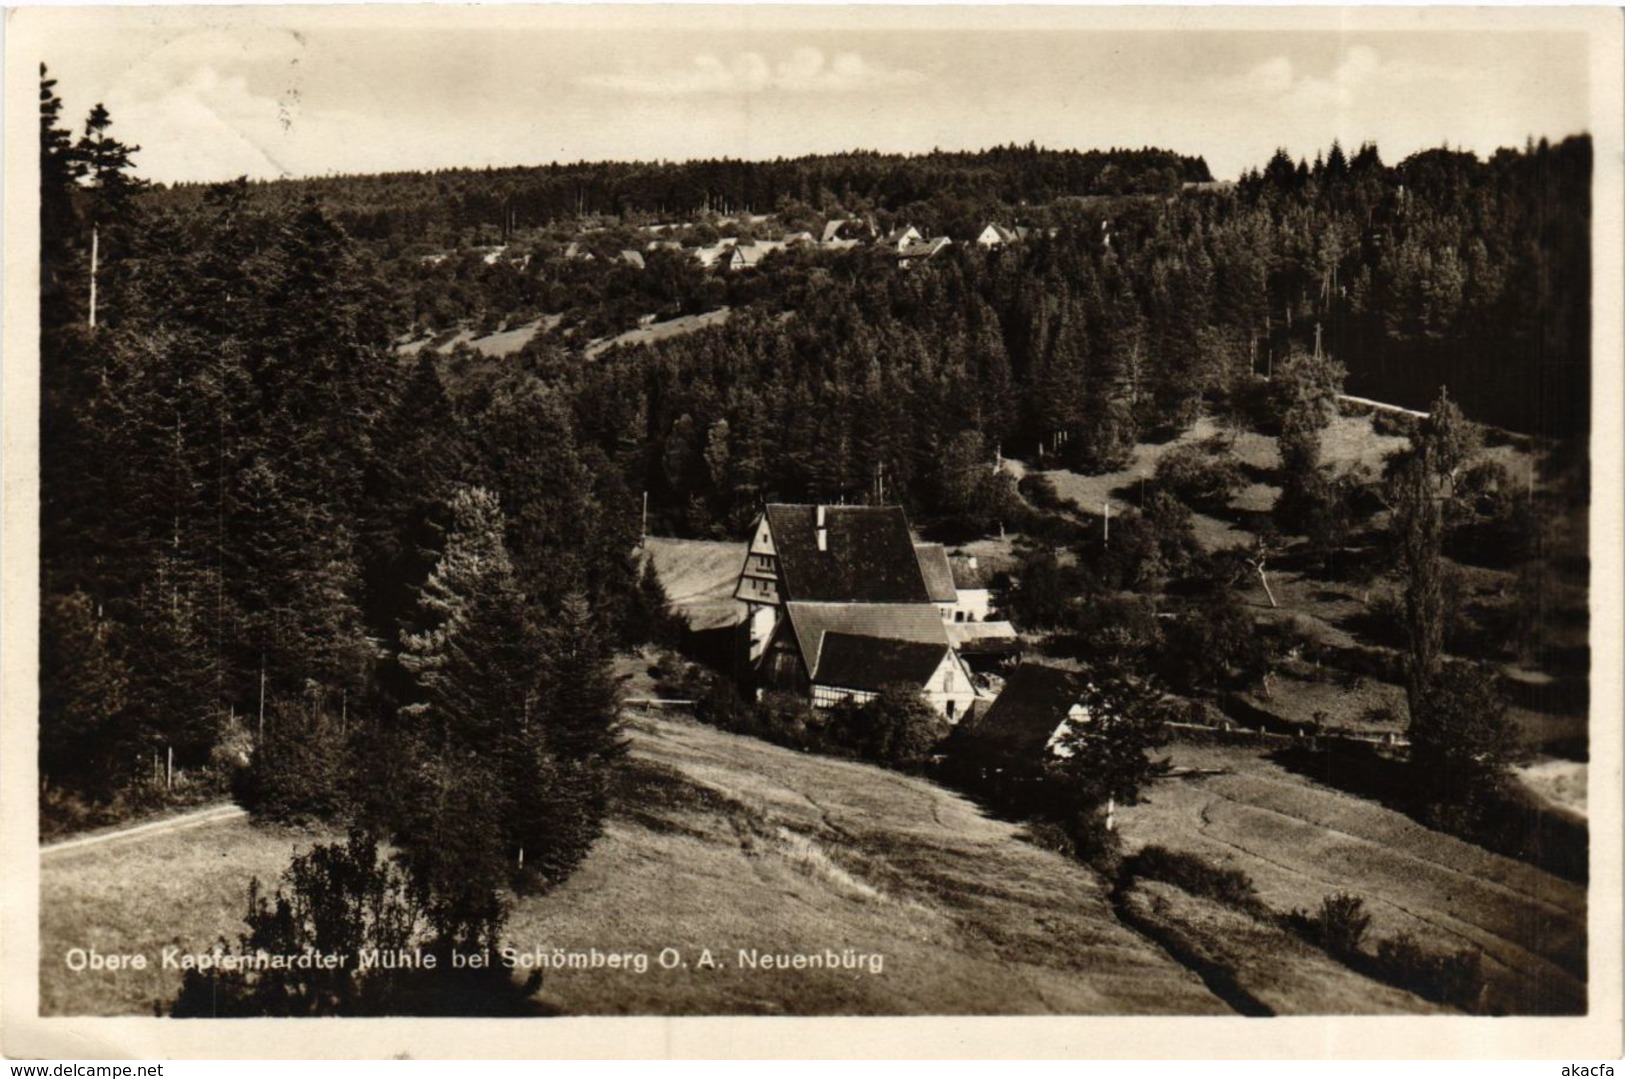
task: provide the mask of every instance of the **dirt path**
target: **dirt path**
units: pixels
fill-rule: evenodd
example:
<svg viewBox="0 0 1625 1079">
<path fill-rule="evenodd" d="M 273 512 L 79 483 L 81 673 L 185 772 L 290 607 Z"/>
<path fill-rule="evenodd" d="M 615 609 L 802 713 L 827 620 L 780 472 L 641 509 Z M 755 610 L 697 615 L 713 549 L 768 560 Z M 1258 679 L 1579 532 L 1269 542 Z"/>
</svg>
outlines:
<svg viewBox="0 0 1625 1079">
<path fill-rule="evenodd" d="M 111 842 L 143 837 L 151 837 L 200 826 L 238 819 L 246 816 L 246 811 L 233 804 L 220 804 L 178 816 L 170 817 L 112 831 L 74 838 L 44 845 L 39 849 L 42 858 L 66 853 Z"/>
</svg>

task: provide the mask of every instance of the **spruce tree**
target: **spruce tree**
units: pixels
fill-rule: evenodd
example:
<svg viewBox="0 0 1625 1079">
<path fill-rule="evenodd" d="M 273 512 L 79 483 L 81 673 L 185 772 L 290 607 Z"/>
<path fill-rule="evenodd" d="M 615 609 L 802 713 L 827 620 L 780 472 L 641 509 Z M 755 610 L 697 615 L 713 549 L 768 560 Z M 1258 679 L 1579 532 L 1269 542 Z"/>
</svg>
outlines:
<svg viewBox="0 0 1625 1079">
<path fill-rule="evenodd" d="M 62 100 L 56 94 L 56 80 L 48 76 L 46 64 L 40 64 L 40 229 L 41 247 L 40 314 L 42 332 L 64 324 L 76 318 L 70 298 L 75 288 L 68 278 L 80 242 L 78 217 L 74 202 L 74 190 L 84 171 L 83 162 L 75 151 L 70 131 L 61 125 Z"/>
</svg>

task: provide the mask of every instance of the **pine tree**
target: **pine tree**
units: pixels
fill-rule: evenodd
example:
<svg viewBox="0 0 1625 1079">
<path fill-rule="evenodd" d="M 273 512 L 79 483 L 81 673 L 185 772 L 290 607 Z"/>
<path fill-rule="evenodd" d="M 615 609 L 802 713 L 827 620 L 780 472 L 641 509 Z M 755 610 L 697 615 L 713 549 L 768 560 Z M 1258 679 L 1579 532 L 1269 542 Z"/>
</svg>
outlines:
<svg viewBox="0 0 1625 1079">
<path fill-rule="evenodd" d="M 1390 484 L 1394 494 L 1392 521 L 1404 583 L 1403 596 L 1407 645 L 1405 668 L 1407 700 L 1413 725 L 1424 711 L 1424 700 L 1432 685 L 1440 664 L 1447 616 L 1443 560 L 1441 552 L 1444 527 L 1442 502 L 1438 495 L 1436 478 L 1425 461 L 1414 458 L 1405 462 Z"/>
<path fill-rule="evenodd" d="M 74 203 L 74 190 L 84 172 L 84 164 L 75 151 L 69 130 L 60 125 L 63 103 L 55 92 L 56 80 L 48 77 L 46 64 L 40 64 L 40 222 L 41 254 L 40 303 L 41 329 L 46 330 L 68 323 L 76 318 L 70 298 L 73 288 L 68 279 L 80 240 L 78 234 L 79 223 Z"/>
<path fill-rule="evenodd" d="M 1434 808 L 1454 820 L 1470 825 L 1501 787 L 1518 746 L 1517 730 L 1507 716 L 1507 701 L 1499 673 L 1487 665 L 1447 663 L 1424 686 L 1409 726 L 1411 764 L 1417 788 Z"/>
<path fill-rule="evenodd" d="M 92 193 L 92 217 L 97 222 L 123 220 L 129 212 L 132 197 L 146 186 L 146 182 L 133 174 L 133 157 L 142 147 L 120 142 L 108 133 L 113 121 L 105 106 L 98 102 L 87 116 L 84 132 L 74 149 L 83 166 L 83 174 Z"/>
<path fill-rule="evenodd" d="M 480 488 L 461 488 L 452 496 L 452 525 L 441 558 L 421 590 L 418 628 L 404 634 L 399 659 L 416 686 L 415 699 L 401 709 L 405 736 L 397 744 L 411 763 L 395 771 L 408 777 L 395 814 L 395 839 L 403 846 L 417 896 L 442 937 L 464 945 L 488 944 L 504 913 L 499 891 L 507 882 L 515 835 L 527 827 L 514 768 L 515 743 L 531 730 L 530 713 L 537 687 L 535 643 L 502 538 L 503 516 L 494 496 Z"/>
<path fill-rule="evenodd" d="M 603 642 L 583 594 L 567 595 L 540 639 L 545 669 L 537 704 L 535 727 L 557 762 L 552 788 L 526 786 L 522 793 L 534 808 L 519 815 L 527 830 L 527 863 L 545 883 L 561 880 L 576 867 L 598 835 L 607 810 L 609 771 L 626 749 L 619 721 L 619 685 L 611 672 L 609 651 Z"/>
<path fill-rule="evenodd" d="M 112 786 L 106 771 L 119 746 L 120 724 L 128 700 L 130 673 L 112 638 L 116 625 L 96 612 L 92 601 L 81 591 L 65 596 L 46 596 L 41 613 L 40 672 L 40 772 L 42 781 L 105 792 Z"/>
<path fill-rule="evenodd" d="M 1169 741 L 1160 694 L 1148 684 L 1111 676 L 1098 676 L 1087 681 L 1080 700 L 1084 717 L 1069 720 L 1056 740 L 1054 761 L 1050 766 L 1051 777 L 1058 782 L 1062 805 L 1073 811 L 1086 810 L 1113 800 L 1123 804 L 1136 804 L 1149 783 L 1169 770 L 1169 759 L 1155 757 L 1152 752 Z"/>
</svg>

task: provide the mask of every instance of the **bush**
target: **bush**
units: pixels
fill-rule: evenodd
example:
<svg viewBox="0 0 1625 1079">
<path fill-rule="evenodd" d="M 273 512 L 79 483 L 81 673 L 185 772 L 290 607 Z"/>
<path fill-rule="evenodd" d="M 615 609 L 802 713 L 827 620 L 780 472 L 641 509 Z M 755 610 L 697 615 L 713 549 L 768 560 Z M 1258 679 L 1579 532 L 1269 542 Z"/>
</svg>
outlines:
<svg viewBox="0 0 1625 1079">
<path fill-rule="evenodd" d="M 916 687 L 905 683 L 884 686 L 879 695 L 860 708 L 860 721 L 868 726 L 867 736 L 860 745 L 860 752 L 869 759 L 893 768 L 917 769 L 927 761 L 932 751 L 948 733 L 949 727 Z"/>
<path fill-rule="evenodd" d="M 1518 734 L 1507 713 L 1507 701 L 1499 672 L 1488 666 L 1448 662 L 1424 688 L 1409 724 L 1411 766 L 1423 790 L 1430 791 L 1430 800 L 1438 809 L 1455 808 L 1473 819 L 1481 803 L 1493 802 L 1504 782 L 1508 768 L 1518 748 Z"/>
<path fill-rule="evenodd" d="M 1018 492 L 1038 510 L 1054 512 L 1066 508 L 1068 504 L 1061 499 L 1051 479 L 1046 474 L 1039 472 L 1030 472 L 1021 478 L 1017 486 Z"/>
<path fill-rule="evenodd" d="M 448 942 L 432 936 L 414 886 L 399 861 L 380 861 L 374 837 L 354 830 L 345 844 L 320 845 L 292 859 L 273 898 L 263 895 L 257 878 L 248 887 L 247 933 L 240 935 L 236 949 L 221 939 L 219 951 L 238 957 L 316 953 L 349 957 L 344 967 L 262 968 L 245 964 L 242 969 L 188 970 L 169 1014 L 178 1018 L 416 1015 L 420 1014 L 513 1016 L 539 1013 L 530 998 L 542 987 L 539 974 L 522 986 L 513 982 L 495 954 L 496 932 L 485 941 L 484 966 L 454 968 Z M 435 967 L 390 969 L 382 964 L 359 970 L 361 952 L 375 950 L 383 955 L 416 950 L 437 956 Z"/>
<path fill-rule="evenodd" d="M 1077 814 L 1067 832 L 1073 856 L 1097 870 L 1109 880 L 1115 880 L 1121 871 L 1123 864 L 1122 841 L 1118 832 L 1108 827 L 1106 815 L 1096 808 Z"/>
<path fill-rule="evenodd" d="M 1070 830 L 1053 821 L 1047 820 L 1035 820 L 1027 822 L 1023 837 L 1034 846 L 1070 857 L 1077 857 L 1077 851 L 1071 837 Z"/>
<path fill-rule="evenodd" d="M 1480 951 L 1471 948 L 1450 952 L 1436 952 L 1425 949 L 1407 932 L 1383 939 L 1377 947 L 1377 964 L 1382 976 L 1391 983 L 1430 1000 L 1451 1005 L 1466 1011 L 1480 1011 L 1485 986 Z"/>
<path fill-rule="evenodd" d="M 1249 875 L 1242 870 L 1219 868 L 1197 855 L 1152 844 L 1144 848 L 1123 863 L 1126 875 L 1160 880 L 1174 885 L 1195 896 L 1204 897 L 1258 917 L 1267 912 Z"/>
<path fill-rule="evenodd" d="M 1241 472 L 1233 457 L 1213 440 L 1176 446 L 1162 457 L 1155 470 L 1154 479 L 1158 486 L 1189 506 L 1197 508 L 1223 508 L 1244 482 Z"/>
<path fill-rule="evenodd" d="M 1163 643 L 1157 658 L 1158 673 L 1176 690 L 1188 693 L 1229 687 L 1234 684 L 1251 682 L 1262 674 L 1265 668 L 1265 655 L 1253 619 L 1241 606 L 1233 592 L 1226 590 L 1213 593 L 1202 602 L 1167 623 L 1163 630 Z"/>
<path fill-rule="evenodd" d="M 1105 595 L 1091 599 L 1070 612 L 1068 622 L 1080 657 L 1119 670 L 1137 670 L 1143 668 L 1146 656 L 1156 650 L 1161 642 L 1161 632 L 1151 602 L 1144 597 Z"/>
<path fill-rule="evenodd" d="M 754 717 L 758 735 L 766 739 L 793 748 L 803 749 L 816 748 L 821 742 L 821 725 L 816 722 L 811 706 L 803 699 L 793 694 L 781 692 L 768 692 L 756 704 Z"/>
<path fill-rule="evenodd" d="M 1292 920 L 1301 924 L 1309 938 L 1333 955 L 1347 957 L 1357 954 L 1371 920 L 1370 915 L 1365 912 L 1363 900 L 1354 895 L 1340 892 L 1324 897 L 1319 911 L 1312 915 L 1300 910 L 1295 912 Z"/>
<path fill-rule="evenodd" d="M 1377 435 L 1413 437 L 1417 429 L 1419 419 L 1409 414 L 1380 408 L 1371 413 L 1371 428 Z"/>
<path fill-rule="evenodd" d="M 674 655 L 666 652 L 649 671 L 654 678 L 656 691 L 665 698 L 694 701 L 694 716 L 703 723 L 735 733 L 752 733 L 756 727 L 754 712 L 733 680 L 715 671 L 697 664 L 685 662 Z"/>
<path fill-rule="evenodd" d="M 1048 628 L 1063 624 L 1073 598 L 1079 590 L 1076 571 L 1070 567 L 1062 567 L 1053 551 L 1038 549 L 1024 551 L 1015 573 L 1015 585 L 1008 594 L 1006 603 L 1012 613 L 1025 628 Z"/>
<path fill-rule="evenodd" d="M 739 693 L 732 680 L 712 672 L 702 672 L 705 676 L 701 683 L 701 692 L 691 699 L 696 699 L 695 714 L 700 721 L 724 730 L 745 733 L 754 727 L 751 707 Z"/>
</svg>

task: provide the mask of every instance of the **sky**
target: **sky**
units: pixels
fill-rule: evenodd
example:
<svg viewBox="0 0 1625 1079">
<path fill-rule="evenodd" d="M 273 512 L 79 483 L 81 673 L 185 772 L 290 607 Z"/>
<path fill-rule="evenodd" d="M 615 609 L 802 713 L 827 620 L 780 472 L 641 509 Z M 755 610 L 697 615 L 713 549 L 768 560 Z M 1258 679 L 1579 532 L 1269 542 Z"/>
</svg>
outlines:
<svg viewBox="0 0 1625 1079">
<path fill-rule="evenodd" d="M 34 39 L 76 124 L 97 100 L 108 105 L 118 138 L 141 145 L 136 170 L 151 180 L 174 182 L 611 159 L 766 158 L 852 149 L 910 152 L 1032 142 L 1059 149 L 1155 146 L 1204 157 L 1219 179 L 1262 165 L 1278 146 L 1310 160 L 1337 138 L 1349 150 L 1372 139 L 1390 164 L 1420 149 L 1448 145 L 1480 153 L 1588 129 L 1588 39 L 1553 15 L 1521 23 L 1509 13 L 1447 16 L 1416 10 L 1228 11 L 1224 9 L 898 8 L 678 7 L 501 8 L 123 8 L 39 13 L 53 19 Z"/>
</svg>

